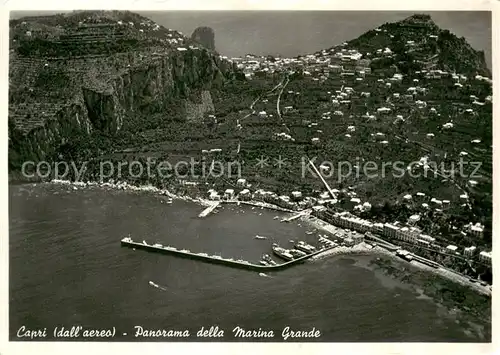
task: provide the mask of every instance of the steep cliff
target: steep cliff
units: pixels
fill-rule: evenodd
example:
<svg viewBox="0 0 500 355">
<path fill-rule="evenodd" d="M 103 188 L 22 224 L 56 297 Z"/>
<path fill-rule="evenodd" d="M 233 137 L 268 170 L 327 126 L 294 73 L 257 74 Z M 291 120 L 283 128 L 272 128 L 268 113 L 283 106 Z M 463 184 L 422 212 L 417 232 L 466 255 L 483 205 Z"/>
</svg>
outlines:
<svg viewBox="0 0 500 355">
<path fill-rule="evenodd" d="M 131 13 L 109 12 L 81 12 L 70 15 L 18 20 L 11 22 L 11 35 L 9 109 L 10 168 L 18 168 L 23 160 L 42 159 L 53 154 L 58 146 L 75 135 L 99 133 L 114 134 L 121 130 L 136 129 L 153 113 L 160 113 L 177 105 L 177 119 L 201 119 L 204 114 L 213 110 L 211 90 L 221 85 L 226 75 L 231 75 L 232 65 L 222 60 L 218 55 L 192 42 L 175 31 L 165 29 L 149 20 L 134 14 L 133 21 L 128 21 Z M 145 32 L 153 32 L 152 36 L 143 37 Z M 82 53 L 82 47 L 86 48 L 87 53 Z"/>
</svg>

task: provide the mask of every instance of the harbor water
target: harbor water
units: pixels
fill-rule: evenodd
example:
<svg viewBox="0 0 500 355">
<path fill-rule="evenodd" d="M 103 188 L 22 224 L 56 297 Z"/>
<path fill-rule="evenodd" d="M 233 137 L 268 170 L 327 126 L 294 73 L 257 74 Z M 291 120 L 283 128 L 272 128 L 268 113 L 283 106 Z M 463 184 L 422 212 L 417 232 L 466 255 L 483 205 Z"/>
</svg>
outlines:
<svg viewBox="0 0 500 355">
<path fill-rule="evenodd" d="M 309 330 L 313 327 L 321 332 L 321 337 L 301 340 L 326 342 L 437 341 L 485 342 L 491 339 L 489 324 L 465 322 L 454 312 L 371 267 L 370 262 L 372 255 L 345 255 L 307 262 L 282 271 L 265 274 L 121 247 L 120 240 L 129 234 L 134 240 L 155 243 L 257 263 L 263 254 L 271 254 L 272 242 L 288 248 L 292 246 L 291 240 L 301 240 L 317 245 L 317 233 L 305 234 L 312 228 L 300 219 L 286 224 L 279 221 L 288 214 L 248 206 L 226 205 L 204 219 L 197 217 L 205 207 L 178 199 L 167 205 L 165 197 L 142 192 L 118 191 L 100 188 L 76 188 L 66 185 L 38 184 L 34 185 L 13 185 L 9 186 L 10 340 L 23 340 L 16 336 L 21 326 L 31 329 L 80 326 L 96 329 L 115 327 L 119 336 L 102 341 L 186 341 L 185 338 L 153 338 L 135 337 L 135 325 L 145 329 L 188 330 L 192 335 L 188 341 L 282 341 L 281 332 L 287 326 L 294 330 Z M 273 330 L 276 337 L 249 339 L 235 337 L 232 330 L 237 327 L 247 330 Z M 196 338 L 197 331 L 213 326 L 224 330 L 224 339 Z M 54 340 L 49 332 L 48 337 L 40 340 Z M 256 234 L 268 239 L 255 239 Z"/>
</svg>

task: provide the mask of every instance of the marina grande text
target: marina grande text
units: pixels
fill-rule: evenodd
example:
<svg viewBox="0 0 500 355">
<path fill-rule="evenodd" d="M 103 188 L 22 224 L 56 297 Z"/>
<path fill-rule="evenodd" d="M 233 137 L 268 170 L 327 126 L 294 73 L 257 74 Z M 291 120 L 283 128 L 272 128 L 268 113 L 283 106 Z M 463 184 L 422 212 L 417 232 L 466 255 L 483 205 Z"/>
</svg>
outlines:
<svg viewBox="0 0 500 355">
<path fill-rule="evenodd" d="M 284 327 L 279 333 L 274 330 L 266 329 L 247 329 L 237 326 L 228 332 L 218 326 L 202 327 L 197 331 L 193 332 L 187 329 L 150 329 L 136 324 L 131 333 L 123 332 L 119 332 L 115 327 L 103 329 L 93 329 L 80 326 L 74 326 L 68 327 L 62 326 L 53 328 L 29 329 L 25 326 L 21 326 L 16 333 L 17 340 L 35 340 L 45 338 L 112 338 L 122 336 L 131 336 L 135 338 L 166 338 L 223 338 L 228 335 L 233 338 L 252 339 L 272 338 L 279 337 L 285 340 L 297 340 L 309 338 L 321 338 L 321 332 L 314 327 L 309 329 L 299 329 L 288 326 Z"/>
</svg>

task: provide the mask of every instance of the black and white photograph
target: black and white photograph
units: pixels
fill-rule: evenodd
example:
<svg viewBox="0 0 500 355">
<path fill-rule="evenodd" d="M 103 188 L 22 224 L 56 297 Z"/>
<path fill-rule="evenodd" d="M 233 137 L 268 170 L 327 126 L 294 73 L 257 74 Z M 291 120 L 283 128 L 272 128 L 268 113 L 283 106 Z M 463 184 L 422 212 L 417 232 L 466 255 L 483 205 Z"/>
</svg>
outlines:
<svg viewBox="0 0 500 355">
<path fill-rule="evenodd" d="M 317 10 L 77 10 L 69 10 L 10 10 L 8 20 L 8 211 L 8 282 L 8 342 L 21 342 L 394 343 L 492 343 L 493 126 L 493 10 L 363 11 Z"/>
</svg>

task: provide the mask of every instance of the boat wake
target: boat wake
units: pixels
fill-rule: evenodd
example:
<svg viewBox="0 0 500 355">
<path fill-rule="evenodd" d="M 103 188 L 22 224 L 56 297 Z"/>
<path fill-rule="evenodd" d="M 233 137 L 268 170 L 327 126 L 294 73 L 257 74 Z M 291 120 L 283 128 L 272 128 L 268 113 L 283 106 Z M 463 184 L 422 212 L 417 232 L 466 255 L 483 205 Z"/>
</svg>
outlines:
<svg viewBox="0 0 500 355">
<path fill-rule="evenodd" d="M 163 291 L 167 291 L 167 289 L 166 288 L 151 281 L 149 281 L 149 285 L 150 285 Z"/>
</svg>

